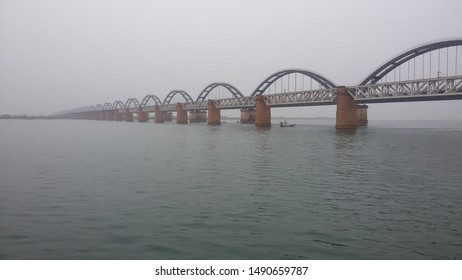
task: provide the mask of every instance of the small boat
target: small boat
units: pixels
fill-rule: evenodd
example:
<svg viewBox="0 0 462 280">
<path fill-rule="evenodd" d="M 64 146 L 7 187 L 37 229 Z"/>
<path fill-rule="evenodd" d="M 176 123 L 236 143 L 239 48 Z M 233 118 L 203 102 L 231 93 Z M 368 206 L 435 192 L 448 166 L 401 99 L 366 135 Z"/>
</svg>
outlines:
<svg viewBox="0 0 462 280">
<path fill-rule="evenodd" d="M 295 125 L 296 124 L 291 124 L 286 121 L 282 122 L 280 122 L 280 127 L 294 127 Z"/>
</svg>

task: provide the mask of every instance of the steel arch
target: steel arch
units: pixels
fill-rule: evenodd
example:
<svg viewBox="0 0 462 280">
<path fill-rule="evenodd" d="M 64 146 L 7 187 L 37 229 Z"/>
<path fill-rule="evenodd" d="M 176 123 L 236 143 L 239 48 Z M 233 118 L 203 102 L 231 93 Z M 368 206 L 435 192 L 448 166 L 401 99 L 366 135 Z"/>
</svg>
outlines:
<svg viewBox="0 0 462 280">
<path fill-rule="evenodd" d="M 229 84 L 225 83 L 212 83 L 205 88 L 198 97 L 196 101 L 205 101 L 206 98 L 210 92 L 214 89 L 219 86 L 222 86 L 228 90 L 234 97 L 243 97 L 242 93 L 233 86 Z"/>
<path fill-rule="evenodd" d="M 453 39 L 429 43 L 422 45 L 418 46 L 399 55 L 391 59 L 378 68 L 360 83 L 360 85 L 375 84 L 388 74 L 399 66 L 408 61 L 416 57 L 432 51 L 444 48 L 462 45 L 462 37 L 457 39 Z"/>
<path fill-rule="evenodd" d="M 173 90 L 167 95 L 163 103 L 164 104 L 170 104 L 171 101 L 173 97 L 177 94 L 179 94 L 183 96 L 187 102 L 193 102 L 193 100 L 190 95 L 186 92 L 181 90 Z"/>
<path fill-rule="evenodd" d="M 324 87 L 328 89 L 337 87 L 336 86 L 333 82 L 332 82 L 319 74 L 315 73 L 311 71 L 300 69 L 286 69 L 288 70 L 283 70 L 273 74 L 263 81 L 255 90 L 251 95 L 252 96 L 258 95 L 262 95 L 268 87 L 272 85 L 275 81 L 282 77 L 293 73 L 297 73 L 302 74 L 311 78 L 315 80 Z"/>
<path fill-rule="evenodd" d="M 112 104 L 110 103 L 106 103 L 104 104 L 102 109 L 105 110 L 112 110 L 113 108 Z"/>
<path fill-rule="evenodd" d="M 150 99 L 154 100 L 156 104 L 157 105 L 161 105 L 162 103 L 159 98 L 155 95 L 148 95 L 146 96 L 145 96 L 141 103 L 141 107 L 145 107 Z"/>
<path fill-rule="evenodd" d="M 89 111 L 93 112 L 96 111 L 96 106 L 95 105 L 91 105 L 89 108 Z"/>
<path fill-rule="evenodd" d="M 136 105 L 134 106 L 138 108 L 139 106 L 140 108 L 140 104 L 137 99 L 133 98 L 129 98 L 126 102 L 124 106 L 126 108 L 130 108 L 130 105 L 132 104 Z"/>
<path fill-rule="evenodd" d="M 101 104 L 97 104 L 95 107 L 95 111 L 102 111 L 103 109 L 103 105 Z"/>
<path fill-rule="evenodd" d="M 125 107 L 124 103 L 121 101 L 115 101 L 113 104 L 113 109 L 124 109 Z"/>
</svg>

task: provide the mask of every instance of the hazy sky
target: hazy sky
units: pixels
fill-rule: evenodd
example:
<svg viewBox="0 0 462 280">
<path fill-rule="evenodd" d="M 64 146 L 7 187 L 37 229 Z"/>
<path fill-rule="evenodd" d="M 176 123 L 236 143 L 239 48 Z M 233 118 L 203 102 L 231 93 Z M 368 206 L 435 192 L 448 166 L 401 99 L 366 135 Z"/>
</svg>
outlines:
<svg viewBox="0 0 462 280">
<path fill-rule="evenodd" d="M 325 76 L 338 85 L 356 85 L 372 71 L 390 58 L 407 49 L 429 41 L 462 36 L 462 0 L 448 0 L 317 1 L 299 0 L 169 0 L 163 1 L 145 0 L 0 0 L 0 114 L 50 114 L 58 111 L 134 97 L 140 100 L 147 94 L 155 94 L 162 99 L 173 89 L 183 89 L 196 98 L 203 89 L 212 82 L 228 82 L 248 96 L 269 75 L 282 69 L 299 68 L 312 70 Z M 462 119 L 462 101 L 440 102 L 374 104 L 369 107 L 369 119 Z M 335 106 L 277 109 L 272 115 L 298 116 L 335 116 Z"/>
</svg>

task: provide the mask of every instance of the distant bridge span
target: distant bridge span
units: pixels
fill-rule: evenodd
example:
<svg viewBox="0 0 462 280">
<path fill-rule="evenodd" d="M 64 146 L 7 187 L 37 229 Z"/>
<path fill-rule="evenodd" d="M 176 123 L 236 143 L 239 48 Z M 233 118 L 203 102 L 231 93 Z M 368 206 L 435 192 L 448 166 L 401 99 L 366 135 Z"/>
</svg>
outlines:
<svg viewBox="0 0 462 280">
<path fill-rule="evenodd" d="M 358 104 L 462 99 L 462 60 L 462 54 L 459 54 L 459 48 L 462 44 L 462 38 L 429 43 L 413 48 L 387 61 L 371 73 L 357 86 L 337 86 L 324 76 L 309 70 L 299 69 L 286 69 L 272 74 L 257 86 L 250 96 L 245 96 L 232 85 L 225 83 L 212 83 L 203 90 L 195 101 L 187 92 L 180 90 L 172 90 L 163 101 L 155 95 L 146 95 L 141 102 L 134 98 L 130 98 L 124 103 L 120 101 L 88 106 L 61 112 L 55 115 L 64 118 L 100 119 L 133 121 L 133 114 L 137 114 L 138 121 L 148 121 L 150 112 L 154 112 L 156 122 L 164 122 L 166 112 L 177 112 L 177 123 L 188 123 L 187 111 L 197 114 L 208 110 L 208 124 L 220 124 L 220 109 L 241 109 L 241 122 L 255 122 L 255 126 L 269 126 L 271 122 L 270 107 L 279 107 L 337 105 L 337 128 L 354 128 L 358 123 L 367 124 L 367 107 Z M 219 88 L 225 89 L 229 98 L 210 99 L 211 93 Z"/>
</svg>

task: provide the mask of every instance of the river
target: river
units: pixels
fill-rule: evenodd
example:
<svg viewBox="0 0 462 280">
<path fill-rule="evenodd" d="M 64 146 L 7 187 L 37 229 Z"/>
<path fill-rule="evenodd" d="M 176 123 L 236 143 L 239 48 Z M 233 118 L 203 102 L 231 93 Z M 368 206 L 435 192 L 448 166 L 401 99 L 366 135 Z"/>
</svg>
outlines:
<svg viewBox="0 0 462 280">
<path fill-rule="evenodd" d="M 0 120 L 0 259 L 462 259 L 462 121 L 371 121 L 368 127 L 350 131 L 335 131 L 334 120 L 290 120 L 297 125 L 292 128 L 280 128 L 274 118 L 272 127 L 259 129 L 252 125 L 237 124 L 231 119 L 219 126 L 193 123 L 189 125 L 71 120 Z"/>
</svg>

